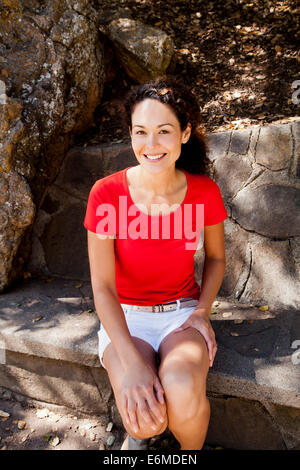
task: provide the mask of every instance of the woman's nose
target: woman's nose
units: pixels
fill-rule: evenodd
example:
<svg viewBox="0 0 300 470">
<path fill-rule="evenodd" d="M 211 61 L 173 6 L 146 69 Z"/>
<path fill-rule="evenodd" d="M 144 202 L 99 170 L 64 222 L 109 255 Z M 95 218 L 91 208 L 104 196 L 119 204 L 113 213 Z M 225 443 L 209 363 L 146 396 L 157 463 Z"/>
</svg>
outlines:
<svg viewBox="0 0 300 470">
<path fill-rule="evenodd" d="M 155 146 L 157 142 L 157 135 L 156 137 L 155 133 L 149 133 L 147 137 L 147 146 L 150 148 L 155 147 Z"/>
</svg>

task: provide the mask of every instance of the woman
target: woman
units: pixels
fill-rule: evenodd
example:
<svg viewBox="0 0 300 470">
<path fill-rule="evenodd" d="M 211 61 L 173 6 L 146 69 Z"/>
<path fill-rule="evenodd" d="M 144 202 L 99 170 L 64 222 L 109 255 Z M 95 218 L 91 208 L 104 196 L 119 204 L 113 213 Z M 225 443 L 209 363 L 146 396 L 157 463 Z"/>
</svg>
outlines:
<svg viewBox="0 0 300 470">
<path fill-rule="evenodd" d="M 200 116 L 196 98 L 174 78 L 160 78 L 130 90 L 124 104 L 133 149 L 138 164 L 96 181 L 90 192 L 84 224 L 88 231 L 88 249 L 92 284 L 95 306 L 101 322 L 99 337 L 99 356 L 101 363 L 107 370 L 117 405 L 128 435 L 121 449 L 145 449 L 150 438 L 163 432 L 168 427 L 180 444 L 181 450 L 194 450 L 202 448 L 206 436 L 210 415 L 210 408 L 206 393 L 207 373 L 213 362 L 217 349 L 214 332 L 209 319 L 211 307 L 223 280 L 225 265 L 224 234 L 223 222 L 227 216 L 218 186 L 207 174 L 209 166 L 204 133 L 199 126 Z M 201 289 L 195 280 L 194 253 L 204 240 L 205 257 Z"/>
</svg>

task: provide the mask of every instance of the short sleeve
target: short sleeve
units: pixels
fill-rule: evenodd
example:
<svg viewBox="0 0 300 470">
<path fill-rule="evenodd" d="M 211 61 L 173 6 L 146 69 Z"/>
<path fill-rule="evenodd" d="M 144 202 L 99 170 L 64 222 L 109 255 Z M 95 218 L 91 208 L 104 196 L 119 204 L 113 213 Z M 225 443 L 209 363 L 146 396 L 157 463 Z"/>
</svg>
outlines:
<svg viewBox="0 0 300 470">
<path fill-rule="evenodd" d="M 207 199 L 205 206 L 204 226 L 217 224 L 223 221 L 227 218 L 227 212 L 223 202 L 222 196 L 219 188 L 217 184 L 212 180 L 210 180 L 209 189 Z"/>
<path fill-rule="evenodd" d="M 85 228 L 95 233 L 115 238 L 117 231 L 117 218 L 116 209 L 109 191 L 105 187 L 99 179 L 92 187 L 89 194 L 84 221 L 83 224 Z"/>
</svg>

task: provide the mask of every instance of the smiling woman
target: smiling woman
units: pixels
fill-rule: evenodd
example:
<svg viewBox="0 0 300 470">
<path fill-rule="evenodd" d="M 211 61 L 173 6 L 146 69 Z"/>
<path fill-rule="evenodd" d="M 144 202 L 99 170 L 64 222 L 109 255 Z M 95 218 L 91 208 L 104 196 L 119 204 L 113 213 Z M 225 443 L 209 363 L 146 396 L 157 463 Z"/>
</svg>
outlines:
<svg viewBox="0 0 300 470">
<path fill-rule="evenodd" d="M 109 376 L 118 408 L 128 435 L 121 449 L 146 449 L 148 440 L 154 435 L 162 433 L 168 426 L 183 450 L 201 449 L 205 440 L 210 414 L 209 402 L 206 396 L 206 381 L 208 370 L 212 365 L 217 349 L 214 333 L 209 318 L 211 306 L 222 283 L 225 267 L 224 229 L 222 224 L 227 215 L 218 186 L 208 175 L 209 161 L 207 157 L 205 135 L 199 124 L 200 120 L 199 109 L 195 97 L 174 78 L 161 78 L 132 89 L 124 101 L 124 111 L 137 164 L 96 181 L 90 192 L 84 224 L 88 231 L 88 247 L 94 302 L 101 324 L 99 332 L 99 359 Z M 205 264 L 200 288 L 195 279 L 194 258 L 200 234 L 204 235 Z M 196 235 L 196 243 L 192 244 L 190 235 Z M 110 224 L 111 216 L 115 222 Z"/>
</svg>

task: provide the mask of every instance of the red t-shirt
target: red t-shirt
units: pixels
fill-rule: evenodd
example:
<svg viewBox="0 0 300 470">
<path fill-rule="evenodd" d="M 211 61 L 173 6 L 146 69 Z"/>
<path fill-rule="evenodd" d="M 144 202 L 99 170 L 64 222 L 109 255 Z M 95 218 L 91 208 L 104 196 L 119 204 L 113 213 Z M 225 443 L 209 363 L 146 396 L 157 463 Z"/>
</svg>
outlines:
<svg viewBox="0 0 300 470">
<path fill-rule="evenodd" d="M 194 255 L 199 242 L 203 241 L 203 225 L 213 225 L 225 220 L 227 215 L 220 191 L 216 183 L 206 175 L 195 175 L 183 170 L 186 176 L 188 187 L 184 202 L 167 215 L 148 215 L 146 209 L 133 203 L 129 190 L 126 175 L 127 168 L 96 181 L 90 190 L 84 222 L 85 228 L 95 233 L 106 234 L 114 238 L 116 271 L 116 286 L 120 303 L 145 306 L 168 302 L 185 297 L 199 298 L 200 289 L 195 280 L 194 261 Z"/>
</svg>

